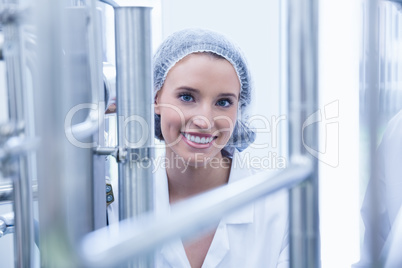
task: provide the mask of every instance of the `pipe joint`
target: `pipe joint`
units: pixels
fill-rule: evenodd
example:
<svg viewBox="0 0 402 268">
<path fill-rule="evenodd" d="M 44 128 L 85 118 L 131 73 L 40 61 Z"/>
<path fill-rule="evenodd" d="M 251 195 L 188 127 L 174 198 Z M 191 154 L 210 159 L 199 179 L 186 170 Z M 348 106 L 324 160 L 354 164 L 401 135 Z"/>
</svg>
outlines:
<svg viewBox="0 0 402 268">
<path fill-rule="evenodd" d="M 110 155 L 116 158 L 117 160 L 118 150 L 120 149 L 113 147 L 101 147 L 99 146 L 93 149 L 94 154 L 99 155 Z"/>
<path fill-rule="evenodd" d="M 12 212 L 5 215 L 1 215 L 0 218 L 0 238 L 5 235 L 9 234 L 14 233 L 15 228 L 14 227 L 14 213 Z"/>
<path fill-rule="evenodd" d="M 117 155 L 116 158 L 117 162 L 124 163 L 126 161 L 127 153 L 127 149 L 123 147 L 118 147 L 117 151 Z"/>
</svg>

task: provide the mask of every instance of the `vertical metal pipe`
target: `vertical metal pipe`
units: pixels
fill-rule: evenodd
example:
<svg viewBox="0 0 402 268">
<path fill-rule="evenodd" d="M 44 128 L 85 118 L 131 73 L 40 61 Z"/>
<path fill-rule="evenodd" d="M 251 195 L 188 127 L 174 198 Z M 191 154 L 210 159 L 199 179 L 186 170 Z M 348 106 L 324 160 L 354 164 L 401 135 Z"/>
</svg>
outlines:
<svg viewBox="0 0 402 268">
<path fill-rule="evenodd" d="M 94 229 L 93 214 L 94 203 L 92 173 L 92 148 L 86 148 L 68 141 L 65 132 L 65 120 L 69 112 L 78 104 L 89 102 L 90 79 L 89 74 L 89 61 L 87 53 L 87 31 L 88 13 L 85 7 L 76 7 L 68 8 L 63 5 L 63 1 L 40 0 L 36 6 L 36 20 L 38 32 L 38 84 L 35 88 L 36 129 L 41 141 L 38 151 L 38 192 L 40 239 L 41 267 L 81 267 L 76 250 L 78 242 L 83 236 Z M 85 113 L 78 113 L 72 120 L 83 120 Z M 79 142 L 91 143 L 91 137 L 81 138 Z"/>
<path fill-rule="evenodd" d="M 118 146 L 126 150 L 126 158 L 119 163 L 119 219 L 122 220 L 138 216 L 140 214 L 153 209 L 152 165 L 151 160 L 153 153 L 151 146 L 153 139 L 152 81 L 151 60 L 151 36 L 150 17 L 151 7 L 115 7 L 116 63 L 117 79 L 116 84 L 118 127 Z M 152 266 L 152 258 L 139 260 L 132 266 L 141 267 Z"/>
<path fill-rule="evenodd" d="M 379 20 L 379 0 L 369 0 L 367 3 L 367 19 L 366 38 L 365 40 L 367 48 L 366 50 L 367 56 L 365 75 L 367 83 L 366 109 L 362 119 L 368 130 L 369 143 L 367 148 L 369 152 L 367 162 L 369 165 L 369 176 L 373 181 L 373 185 L 380 185 L 381 183 L 376 175 L 378 167 L 376 155 L 379 121 L 379 96 L 380 92 L 379 69 Z M 377 220 L 381 210 L 380 205 L 383 201 L 383 197 L 377 187 L 370 187 L 368 190 L 371 197 L 369 201 L 371 209 L 369 213 L 371 231 L 368 235 L 369 239 L 369 255 L 371 259 L 371 268 L 384 267 L 380 262 L 379 257 L 383 244 L 380 237 L 381 221 Z M 388 77 L 383 81 L 387 82 Z"/>
<path fill-rule="evenodd" d="M 320 120 L 320 113 L 316 113 L 318 106 L 317 64 L 318 44 L 317 30 L 318 20 L 318 0 L 288 0 L 287 18 L 288 32 L 287 38 L 288 58 L 287 64 L 288 74 L 289 130 L 289 152 L 290 160 L 294 161 L 301 155 L 310 157 L 313 161 L 314 171 L 311 177 L 304 183 L 290 191 L 290 267 L 320 267 L 320 248 L 318 202 L 318 130 L 317 124 Z"/>
<path fill-rule="evenodd" d="M 89 44 L 89 56 L 91 75 L 92 100 L 99 100 L 98 105 L 99 113 L 98 124 L 98 132 L 92 136 L 94 140 L 99 146 L 104 146 L 104 121 L 103 112 L 105 109 L 104 104 L 107 100 L 103 100 L 104 93 L 103 74 L 102 52 L 101 41 L 101 28 L 100 13 L 96 6 L 97 0 L 90 0 L 88 4 L 90 12 L 89 32 L 89 36 L 88 40 Z M 106 226 L 106 203 L 105 166 L 105 158 L 95 155 L 93 157 L 93 197 L 94 229 L 97 229 Z"/>
<path fill-rule="evenodd" d="M 26 104 L 27 100 L 27 88 L 25 84 L 26 78 L 26 66 L 24 60 L 24 42 L 20 21 L 17 19 L 4 25 L 4 31 L 5 41 L 4 56 L 6 64 L 8 93 L 9 99 L 9 116 L 10 122 L 25 124 L 24 131 L 20 135 L 21 138 L 29 138 L 34 134 L 30 130 L 27 123 L 30 119 Z M 13 207 L 15 215 L 14 256 L 15 262 L 15 267 L 33 267 L 33 211 L 31 186 L 32 174 L 30 174 L 28 158 L 27 153 L 19 156 L 13 161 L 8 164 L 14 165 L 13 183 L 14 199 Z M 18 1 L 14 1 L 14 8 L 18 7 Z"/>
<path fill-rule="evenodd" d="M 38 31 L 38 85 L 36 85 L 37 94 L 35 96 L 35 100 L 37 115 L 36 121 L 38 134 L 41 140 L 38 150 L 38 195 L 40 238 L 40 251 L 41 267 L 66 267 L 70 264 L 74 265 L 76 263 L 70 250 L 70 241 L 67 224 L 66 203 L 68 188 L 65 187 L 67 172 L 65 165 L 69 160 L 66 155 L 66 145 L 63 126 L 65 106 L 63 99 L 67 100 L 62 78 L 65 70 L 62 54 L 62 38 L 63 6 L 60 1 L 41 0 L 38 4 L 42 9 L 36 8 Z M 75 200 L 75 194 L 69 196 L 70 200 Z M 51 158 L 52 164 L 48 165 Z"/>
</svg>

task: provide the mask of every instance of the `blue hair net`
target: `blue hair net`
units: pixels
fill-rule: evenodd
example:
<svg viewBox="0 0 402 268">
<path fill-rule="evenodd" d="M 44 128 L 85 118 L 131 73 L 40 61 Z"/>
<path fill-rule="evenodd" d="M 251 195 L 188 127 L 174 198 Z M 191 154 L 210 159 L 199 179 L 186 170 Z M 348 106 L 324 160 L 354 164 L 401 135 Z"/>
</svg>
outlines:
<svg viewBox="0 0 402 268">
<path fill-rule="evenodd" d="M 228 60 L 233 66 L 238 76 L 241 85 L 239 103 L 239 112 L 233 133 L 228 143 L 223 149 L 222 153 L 226 156 L 232 156 L 234 152 L 235 148 L 241 151 L 248 147 L 255 139 L 255 132 L 251 130 L 247 123 L 247 108 L 251 101 L 251 78 L 246 61 L 240 49 L 223 35 L 206 29 L 186 29 L 174 33 L 167 38 L 161 45 L 154 56 L 154 95 L 162 88 L 169 71 L 175 64 L 189 54 L 199 52 L 208 52 L 216 54 Z M 155 136 L 163 141 L 160 124 L 160 116 L 155 114 Z"/>
</svg>

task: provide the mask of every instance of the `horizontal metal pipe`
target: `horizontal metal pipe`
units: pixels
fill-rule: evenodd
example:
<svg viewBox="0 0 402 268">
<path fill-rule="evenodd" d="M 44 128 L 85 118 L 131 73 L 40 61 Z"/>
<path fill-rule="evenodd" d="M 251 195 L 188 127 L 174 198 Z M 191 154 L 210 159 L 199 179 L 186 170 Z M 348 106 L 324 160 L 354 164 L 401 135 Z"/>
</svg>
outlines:
<svg viewBox="0 0 402 268">
<path fill-rule="evenodd" d="M 13 189 L 12 185 L 4 185 L 0 186 L 0 204 L 2 204 L 11 203 L 13 198 Z"/>
<path fill-rule="evenodd" d="M 101 155 L 116 155 L 118 150 L 118 148 L 110 147 L 98 147 L 93 149 L 94 154 Z"/>
<path fill-rule="evenodd" d="M 262 172 L 237 182 L 200 195 L 173 206 L 169 214 L 157 217 L 151 214 L 144 216 L 137 220 L 131 219 L 121 221 L 119 227 L 111 226 L 91 233 L 84 237 L 82 245 L 82 250 L 85 265 L 96 267 L 110 267 L 138 256 L 151 252 L 157 247 L 178 237 L 187 238 L 191 235 L 204 230 L 211 224 L 222 218 L 222 216 L 234 211 L 239 208 L 281 189 L 289 189 L 306 179 L 311 173 L 313 168 L 310 160 L 306 158 L 301 158 L 288 168 L 272 175 L 272 171 Z"/>
<path fill-rule="evenodd" d="M 13 200 L 13 187 L 10 183 L 10 185 L 6 184 L 8 185 L 0 185 L 0 205 L 11 203 Z M 32 181 L 32 192 L 33 200 L 35 201 L 37 200 L 38 192 L 37 193 L 38 190 L 37 181 Z"/>
</svg>

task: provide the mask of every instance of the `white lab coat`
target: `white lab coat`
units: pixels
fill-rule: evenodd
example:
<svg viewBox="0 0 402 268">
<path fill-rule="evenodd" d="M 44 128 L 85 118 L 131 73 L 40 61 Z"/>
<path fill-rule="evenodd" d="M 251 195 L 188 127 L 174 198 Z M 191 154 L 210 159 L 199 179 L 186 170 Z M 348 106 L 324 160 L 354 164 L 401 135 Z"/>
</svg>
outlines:
<svg viewBox="0 0 402 268">
<path fill-rule="evenodd" d="M 369 267 L 371 242 L 372 223 L 376 221 L 380 228 L 377 234 L 378 240 L 381 244 L 379 248 L 381 250 L 386 243 L 391 229 L 402 203 L 402 193 L 401 195 L 402 186 L 402 111 L 401 111 L 390 120 L 384 133 L 376 155 L 377 163 L 377 170 L 375 177 L 370 179 L 366 192 L 361 211 L 361 215 L 365 226 L 365 234 L 363 246 L 361 254 L 361 261 L 352 267 Z M 375 189 L 379 199 L 382 201 L 377 204 L 379 211 L 379 215 L 372 215 L 371 211 L 371 189 Z"/>
<path fill-rule="evenodd" d="M 205 259 L 202 267 L 208 268 L 217 267 L 225 268 L 236 267 L 242 267 L 287 268 L 289 264 L 288 231 L 288 198 L 287 191 L 281 191 L 276 193 L 245 207 L 234 213 L 227 216 L 223 217 L 219 224 L 208 252 Z M 155 267 L 191 268 L 185 252 L 181 239 L 177 240 L 167 245 L 163 245 L 156 251 Z M 156 172 L 154 177 L 155 195 L 155 214 L 162 215 L 170 211 L 167 174 L 165 168 L 159 167 Z M 228 184 L 243 179 L 257 172 L 255 169 L 247 168 L 241 168 L 237 161 L 242 154 L 236 152 L 233 157 L 232 166 Z"/>
</svg>

